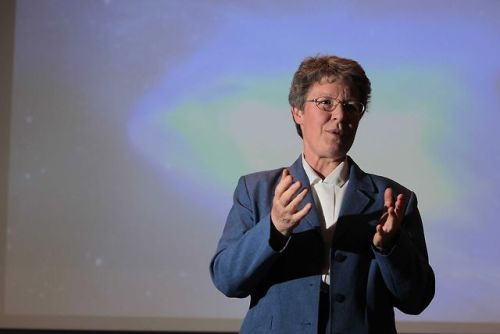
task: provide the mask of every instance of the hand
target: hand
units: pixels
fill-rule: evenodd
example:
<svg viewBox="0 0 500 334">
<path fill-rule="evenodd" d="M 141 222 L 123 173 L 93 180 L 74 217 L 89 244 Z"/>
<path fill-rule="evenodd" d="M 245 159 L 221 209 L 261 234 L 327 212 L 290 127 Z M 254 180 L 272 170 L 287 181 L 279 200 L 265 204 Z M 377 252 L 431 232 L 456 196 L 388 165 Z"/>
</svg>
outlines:
<svg viewBox="0 0 500 334">
<path fill-rule="evenodd" d="M 379 221 L 379 223 L 376 227 L 376 231 L 373 237 L 373 245 L 380 250 L 388 250 L 393 247 L 395 237 L 400 228 L 403 219 L 404 211 L 403 213 L 405 201 L 403 194 L 398 194 L 395 204 L 393 200 L 393 193 L 392 188 L 388 187 L 384 193 L 384 212 Z"/>
<path fill-rule="evenodd" d="M 308 203 L 300 210 L 297 209 L 309 190 L 306 187 L 297 194 L 297 192 L 301 186 L 299 181 L 292 182 L 293 180 L 287 169 L 283 169 L 281 178 L 275 190 L 271 212 L 271 216 L 272 222 L 277 230 L 282 234 L 286 236 L 290 235 L 295 227 L 299 224 L 301 219 L 308 213 L 312 206 L 312 204 Z"/>
</svg>

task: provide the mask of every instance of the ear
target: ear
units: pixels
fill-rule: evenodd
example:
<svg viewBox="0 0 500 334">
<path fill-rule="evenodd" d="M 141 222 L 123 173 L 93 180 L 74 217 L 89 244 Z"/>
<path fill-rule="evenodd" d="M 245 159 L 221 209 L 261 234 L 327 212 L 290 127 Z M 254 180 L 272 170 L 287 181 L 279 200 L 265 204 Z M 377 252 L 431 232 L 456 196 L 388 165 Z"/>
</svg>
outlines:
<svg viewBox="0 0 500 334">
<path fill-rule="evenodd" d="M 295 123 L 300 124 L 304 123 L 303 122 L 303 111 L 299 109 L 296 107 L 292 107 L 291 110 L 292 115 L 295 122 Z"/>
</svg>

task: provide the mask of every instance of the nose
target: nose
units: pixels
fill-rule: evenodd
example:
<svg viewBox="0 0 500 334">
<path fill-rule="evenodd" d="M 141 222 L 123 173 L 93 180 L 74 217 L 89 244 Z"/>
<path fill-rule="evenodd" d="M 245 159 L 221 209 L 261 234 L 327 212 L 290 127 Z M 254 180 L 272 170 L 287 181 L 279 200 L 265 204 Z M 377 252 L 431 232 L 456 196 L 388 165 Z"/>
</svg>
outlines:
<svg viewBox="0 0 500 334">
<path fill-rule="evenodd" d="M 344 111 L 342 103 L 338 103 L 336 107 L 331 111 L 331 119 L 334 120 L 339 121 L 339 122 L 343 120 L 345 116 L 345 111 Z"/>
</svg>

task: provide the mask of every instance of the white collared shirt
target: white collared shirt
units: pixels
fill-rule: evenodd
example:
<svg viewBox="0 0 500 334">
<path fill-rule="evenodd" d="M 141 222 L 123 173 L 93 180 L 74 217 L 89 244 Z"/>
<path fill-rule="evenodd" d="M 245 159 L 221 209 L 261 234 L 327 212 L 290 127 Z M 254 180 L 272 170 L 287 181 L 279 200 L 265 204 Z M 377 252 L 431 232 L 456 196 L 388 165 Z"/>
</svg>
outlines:
<svg viewBox="0 0 500 334">
<path fill-rule="evenodd" d="M 302 164 L 310 183 L 313 197 L 320 214 L 321 224 L 321 231 L 324 242 L 327 246 L 324 250 L 325 254 L 322 269 L 322 281 L 327 284 L 330 284 L 330 252 L 332 239 L 336 222 L 338 218 L 341 205 L 347 187 L 349 174 L 349 166 L 347 158 L 342 162 L 323 180 L 321 178 L 306 161 L 302 153 Z"/>
</svg>

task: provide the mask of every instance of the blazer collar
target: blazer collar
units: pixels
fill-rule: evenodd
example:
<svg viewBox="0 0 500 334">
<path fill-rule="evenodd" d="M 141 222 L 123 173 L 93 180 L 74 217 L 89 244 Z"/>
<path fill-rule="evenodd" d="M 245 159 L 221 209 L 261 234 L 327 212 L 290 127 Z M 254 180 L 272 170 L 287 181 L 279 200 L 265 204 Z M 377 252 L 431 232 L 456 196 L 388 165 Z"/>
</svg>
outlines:
<svg viewBox="0 0 500 334">
<path fill-rule="evenodd" d="M 374 202 L 375 194 L 377 193 L 377 189 L 374 184 L 370 176 L 360 169 L 358 165 L 349 157 L 348 158 L 350 167 L 349 176 L 349 181 L 339 214 L 339 221 L 343 215 L 344 216 L 359 214 L 364 212 L 370 204 Z"/>
<path fill-rule="evenodd" d="M 374 202 L 374 198 L 377 190 L 370 176 L 361 170 L 355 162 L 348 156 L 349 170 L 349 181 L 339 214 L 338 221 L 344 216 L 356 215 L 362 213 Z M 311 191 L 309 190 L 305 198 L 302 202 L 299 208 L 301 208 L 307 203 L 312 203 L 313 207 L 304 218 L 302 223 L 294 231 L 299 232 L 313 228 L 320 228 L 320 216 L 319 211 L 315 204 Z M 301 156 L 299 156 L 297 160 L 289 167 L 289 171 L 293 178 L 301 182 L 302 187 L 310 187 L 309 180 L 303 168 Z"/>
</svg>

